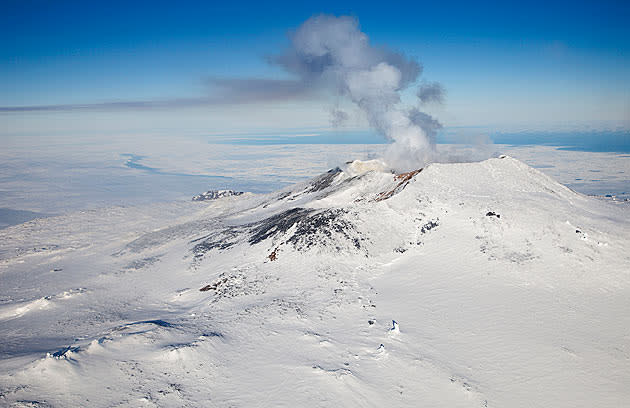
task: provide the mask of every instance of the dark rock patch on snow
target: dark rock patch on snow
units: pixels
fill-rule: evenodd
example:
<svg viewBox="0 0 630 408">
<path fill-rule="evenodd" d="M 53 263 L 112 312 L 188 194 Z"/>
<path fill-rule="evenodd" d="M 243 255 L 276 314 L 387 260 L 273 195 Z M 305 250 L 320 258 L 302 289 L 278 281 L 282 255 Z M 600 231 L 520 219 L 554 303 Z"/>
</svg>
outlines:
<svg viewBox="0 0 630 408">
<path fill-rule="evenodd" d="M 198 242 L 193 248 L 192 251 L 196 259 L 200 259 L 208 252 L 214 249 L 225 250 L 230 248 L 237 243 L 239 233 L 239 229 L 235 227 L 228 227 L 216 233 L 191 241 L 191 243 Z"/>
<path fill-rule="evenodd" d="M 221 198 L 233 196 L 238 196 L 244 194 L 244 192 L 237 191 L 231 190 L 210 190 L 201 194 L 193 196 L 191 201 L 204 201 L 215 200 Z"/>
<path fill-rule="evenodd" d="M 423 233 L 423 234 L 439 226 L 439 220 L 435 220 L 435 221 L 432 220 L 428 222 L 421 227 L 421 233 Z"/>
<path fill-rule="evenodd" d="M 306 192 L 308 193 L 311 192 L 321 191 L 329 187 L 333 182 L 339 173 L 343 172 L 339 167 L 335 167 L 337 168 L 332 169 L 325 173 L 317 177 L 311 182 L 309 187 Z"/>
<path fill-rule="evenodd" d="M 334 235 L 336 234 L 348 241 L 357 249 L 361 248 L 360 238 L 351 235 L 351 231 L 355 230 L 353 225 L 343 217 L 347 212 L 342 209 L 331 209 L 308 215 L 298 222 L 294 233 L 286 242 L 291 244 L 298 249 L 307 249 L 317 244 L 329 245 L 333 245 L 335 241 Z"/>
<path fill-rule="evenodd" d="M 302 220 L 308 217 L 314 210 L 302 208 L 293 208 L 291 209 L 267 218 L 254 225 L 252 230 L 252 234 L 249 239 L 249 243 L 253 245 L 261 242 L 280 233 L 285 233 L 292 227 Z"/>
</svg>

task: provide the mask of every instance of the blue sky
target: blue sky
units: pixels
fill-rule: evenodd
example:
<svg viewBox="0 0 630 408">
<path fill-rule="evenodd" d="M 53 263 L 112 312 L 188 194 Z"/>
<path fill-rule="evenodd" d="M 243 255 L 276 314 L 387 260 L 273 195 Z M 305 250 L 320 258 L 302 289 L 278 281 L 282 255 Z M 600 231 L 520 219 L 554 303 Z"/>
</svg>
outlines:
<svg viewBox="0 0 630 408">
<path fill-rule="evenodd" d="M 629 1 L 515 2 L 499 5 L 494 2 L 410 2 L 406 3 L 332 2 L 277 2 L 271 5 L 260 2 L 124 2 L 12 1 L 5 2 L 0 24 L 0 107 L 9 108 L 0 114 L 2 137 L 29 134 L 87 132 L 110 132 L 149 133 L 160 130 L 202 133 L 247 131 L 253 129 L 323 128 L 329 126 L 327 100 L 282 101 L 234 106 L 167 106 L 156 109 L 103 108 L 86 112 L 62 108 L 49 111 L 30 111 L 30 107 L 119 102 L 180 100 L 208 95 L 207 78 L 284 78 L 288 74 L 266 62 L 265 56 L 280 53 L 287 42 L 287 32 L 316 13 L 355 16 L 374 44 L 385 45 L 417 58 L 424 66 L 423 78 L 441 82 L 448 92 L 445 104 L 431 112 L 447 126 L 485 126 L 497 131 L 515 128 L 595 127 L 610 128 L 627 127 L 630 120 L 630 8 Z M 357 120 L 349 125 L 358 129 L 366 125 Z M 13 107 L 29 107 L 23 112 L 13 112 Z"/>
</svg>

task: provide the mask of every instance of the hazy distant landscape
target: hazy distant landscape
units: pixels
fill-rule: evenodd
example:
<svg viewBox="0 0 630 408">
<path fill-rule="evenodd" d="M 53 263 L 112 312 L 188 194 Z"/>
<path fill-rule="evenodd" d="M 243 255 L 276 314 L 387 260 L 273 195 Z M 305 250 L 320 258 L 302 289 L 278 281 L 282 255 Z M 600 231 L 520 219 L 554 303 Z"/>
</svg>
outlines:
<svg viewBox="0 0 630 408">
<path fill-rule="evenodd" d="M 74 210 L 98 208 L 114 205 L 135 205 L 173 200 L 189 200 L 192 195 L 211 189 L 234 189 L 258 193 L 269 192 L 312 177 L 353 159 L 368 159 L 378 156 L 387 147 L 382 137 L 369 132 L 320 131 L 261 134 L 226 135 L 218 145 L 215 137 L 196 137 L 178 138 L 178 143 L 172 144 L 169 138 L 158 139 L 149 144 L 121 139 L 104 147 L 79 139 L 73 144 L 58 143 L 56 138 L 40 146 L 32 146 L 28 138 L 18 139 L 6 145 L 1 153 L 0 208 L 38 213 L 59 214 Z M 567 140 L 568 136 L 546 137 L 546 133 L 496 136 L 497 141 L 506 143 L 461 144 L 438 144 L 439 149 L 459 151 L 463 154 L 476 155 L 479 159 L 499 154 L 509 154 L 539 169 L 579 192 L 600 195 L 614 195 L 622 199 L 630 197 L 630 138 L 624 132 L 610 132 L 610 151 L 602 151 L 592 144 L 603 143 L 598 133 L 580 133 L 578 138 Z M 29 218 L 26 214 L 6 212 L 2 219 L 5 225 Z M 454 142 L 455 137 L 444 135 L 443 142 Z M 534 143 L 544 137 L 544 143 Z"/>
</svg>

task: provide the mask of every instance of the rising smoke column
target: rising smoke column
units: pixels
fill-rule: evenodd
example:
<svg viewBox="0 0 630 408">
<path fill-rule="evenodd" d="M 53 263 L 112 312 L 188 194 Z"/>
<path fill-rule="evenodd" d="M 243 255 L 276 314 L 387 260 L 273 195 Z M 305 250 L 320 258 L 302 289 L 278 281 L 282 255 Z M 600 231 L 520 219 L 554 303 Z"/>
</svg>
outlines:
<svg viewBox="0 0 630 408">
<path fill-rule="evenodd" d="M 393 142 L 386 151 L 385 159 L 389 166 L 396 170 L 409 170 L 421 167 L 434 160 L 436 156 L 434 136 L 440 124 L 430 116 L 417 108 L 404 106 L 401 102 L 401 92 L 413 85 L 422 72 L 421 64 L 398 53 L 384 48 L 372 46 L 366 34 L 361 31 L 355 18 L 343 16 L 318 15 L 310 18 L 290 34 L 290 47 L 284 54 L 270 58 L 272 62 L 280 65 L 293 74 L 297 75 L 303 83 L 313 87 L 328 88 L 349 99 L 365 113 L 372 128 Z M 434 86 L 431 91 L 438 92 L 442 89 Z M 432 99 L 439 99 L 437 94 Z"/>
</svg>

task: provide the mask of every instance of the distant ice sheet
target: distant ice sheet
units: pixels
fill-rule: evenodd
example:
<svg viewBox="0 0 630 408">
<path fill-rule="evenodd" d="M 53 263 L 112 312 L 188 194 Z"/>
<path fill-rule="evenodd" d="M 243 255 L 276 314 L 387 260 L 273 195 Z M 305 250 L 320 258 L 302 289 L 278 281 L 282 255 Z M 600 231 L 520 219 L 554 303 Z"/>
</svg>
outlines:
<svg viewBox="0 0 630 408">
<path fill-rule="evenodd" d="M 39 213 L 65 213 L 70 211 L 120 205 L 135 205 L 176 200 L 190 200 L 192 196 L 208 190 L 223 189 L 257 192 L 269 192 L 312 177 L 354 159 L 364 160 L 379 156 L 387 146 L 382 144 L 209 144 L 207 138 L 188 138 L 165 137 L 152 140 L 116 139 L 106 145 L 89 141 L 36 143 L 15 142 L 6 146 L 0 154 L 0 207 L 12 211 L 31 211 Z M 524 161 L 577 191 L 588 194 L 627 196 L 630 190 L 630 157 L 626 154 L 559 150 L 550 146 L 525 146 L 487 145 L 483 154 L 505 153 Z M 462 145 L 437 145 L 440 150 L 462 150 Z"/>
</svg>

